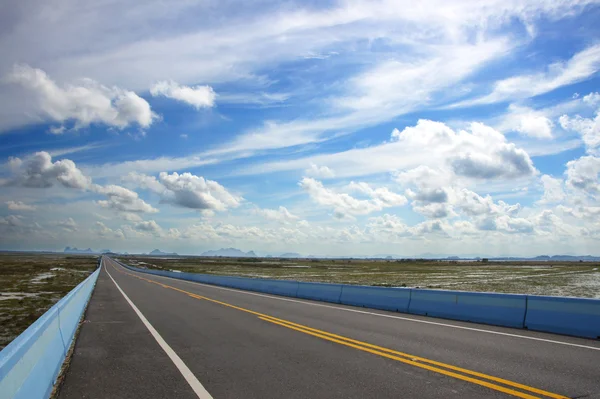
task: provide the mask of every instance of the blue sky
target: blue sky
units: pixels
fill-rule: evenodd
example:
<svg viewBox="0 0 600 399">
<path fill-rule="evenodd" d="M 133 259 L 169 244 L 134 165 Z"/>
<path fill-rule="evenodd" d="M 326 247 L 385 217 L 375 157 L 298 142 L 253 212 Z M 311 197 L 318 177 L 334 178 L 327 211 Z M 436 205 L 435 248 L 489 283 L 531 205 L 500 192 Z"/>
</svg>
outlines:
<svg viewBox="0 0 600 399">
<path fill-rule="evenodd" d="M 307 255 L 440 254 L 477 255 L 600 254 L 600 26 L 600 6 L 594 1 L 427 1 L 420 3 L 396 1 L 269 2 L 157 1 L 99 1 L 84 7 L 76 2 L 27 0 L 10 6 L 0 19 L 0 159 L 0 249 L 61 249 L 66 246 L 145 252 L 155 248 L 189 254 L 230 246 L 263 254 L 297 252 Z"/>
</svg>

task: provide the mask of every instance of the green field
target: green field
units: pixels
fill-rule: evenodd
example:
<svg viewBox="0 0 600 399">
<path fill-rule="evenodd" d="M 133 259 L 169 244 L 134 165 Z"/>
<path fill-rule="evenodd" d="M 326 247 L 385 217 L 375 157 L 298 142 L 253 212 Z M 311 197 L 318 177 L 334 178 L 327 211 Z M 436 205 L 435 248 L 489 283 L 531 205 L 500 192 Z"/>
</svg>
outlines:
<svg viewBox="0 0 600 399">
<path fill-rule="evenodd" d="M 78 284 L 82 281 L 97 267 L 97 256 L 86 256 L 51 254 L 19 253 L 0 253 L 0 350 L 4 347 Z"/>
<path fill-rule="evenodd" d="M 395 260 L 301 259 L 255 258 L 218 258 L 129 256 L 119 258 L 124 262 L 135 266 L 197 273 L 292 280 L 394 287 L 413 287 L 472 291 L 585 297 L 590 298 L 600 298 L 600 263 L 559 262 L 480 262 Z"/>
</svg>

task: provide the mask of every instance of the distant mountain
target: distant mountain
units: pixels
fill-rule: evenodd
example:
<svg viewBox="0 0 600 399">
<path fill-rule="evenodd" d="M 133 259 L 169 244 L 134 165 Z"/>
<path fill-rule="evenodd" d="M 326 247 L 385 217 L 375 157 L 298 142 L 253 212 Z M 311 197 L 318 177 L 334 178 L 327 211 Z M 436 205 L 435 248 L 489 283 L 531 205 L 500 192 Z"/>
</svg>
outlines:
<svg viewBox="0 0 600 399">
<path fill-rule="evenodd" d="M 179 254 L 175 253 L 171 253 L 163 252 L 158 249 L 155 249 L 149 253 L 149 255 L 160 256 L 176 256 Z"/>
<path fill-rule="evenodd" d="M 218 250 L 213 250 L 207 251 L 201 254 L 201 256 L 214 257 L 254 257 L 258 256 L 253 252 L 255 251 L 244 252 L 238 249 L 234 248 L 222 248 Z"/>
<path fill-rule="evenodd" d="M 279 256 L 281 258 L 303 258 L 303 256 L 301 254 L 293 252 L 287 252 L 289 253 L 284 253 Z"/>
<path fill-rule="evenodd" d="M 102 253 L 106 253 L 113 252 L 109 249 L 103 249 L 98 252 Z"/>
<path fill-rule="evenodd" d="M 63 252 L 66 253 L 96 253 L 90 248 L 88 248 L 84 250 L 81 250 L 75 247 L 71 248 L 72 247 L 66 246 Z"/>
</svg>

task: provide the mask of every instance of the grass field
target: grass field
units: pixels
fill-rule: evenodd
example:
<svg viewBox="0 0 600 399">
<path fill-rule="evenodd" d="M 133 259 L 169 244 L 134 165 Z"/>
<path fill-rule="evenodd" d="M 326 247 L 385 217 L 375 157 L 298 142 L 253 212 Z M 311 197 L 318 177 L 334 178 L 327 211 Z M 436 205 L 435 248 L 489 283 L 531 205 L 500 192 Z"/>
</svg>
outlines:
<svg viewBox="0 0 600 399">
<path fill-rule="evenodd" d="M 363 260 L 245 258 L 156 257 L 128 256 L 119 259 L 134 266 L 198 273 L 306 281 L 397 287 L 414 287 L 485 292 L 514 293 L 600 298 L 600 263 L 551 262 L 488 262 L 427 261 Z"/>
<path fill-rule="evenodd" d="M 51 307 L 55 303 L 89 275 L 96 268 L 97 256 L 86 256 L 51 254 L 17 253 L 0 253 L 0 350 L 4 347 Z"/>
</svg>

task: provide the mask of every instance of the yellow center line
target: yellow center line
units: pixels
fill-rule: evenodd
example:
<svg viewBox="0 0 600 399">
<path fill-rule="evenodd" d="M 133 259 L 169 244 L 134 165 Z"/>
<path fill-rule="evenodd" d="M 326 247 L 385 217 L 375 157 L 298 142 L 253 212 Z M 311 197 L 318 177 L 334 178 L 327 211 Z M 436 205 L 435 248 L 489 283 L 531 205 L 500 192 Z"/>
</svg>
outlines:
<svg viewBox="0 0 600 399">
<path fill-rule="evenodd" d="M 475 384 L 479 385 L 508 394 L 514 396 L 526 399 L 537 399 L 538 397 L 534 396 L 497 385 L 460 374 L 448 371 L 424 364 L 414 362 L 408 359 L 367 348 L 363 346 L 357 345 L 299 328 L 275 321 L 268 318 L 260 317 L 260 319 L 288 328 L 333 342 L 367 352 L 404 363 L 416 367 L 421 368 Z"/>
<path fill-rule="evenodd" d="M 120 269 L 113 265 L 114 269 L 120 272 L 162 287 L 175 290 L 196 299 L 205 300 L 254 315 L 265 321 L 326 340 L 408 364 L 412 366 L 421 368 L 489 388 L 514 396 L 526 399 L 539 398 L 531 395 L 485 381 L 467 376 L 469 375 L 485 379 L 555 399 L 568 399 L 568 397 L 500 378 L 436 361 L 367 343 L 302 325 L 220 301 L 203 296 L 136 275 Z M 464 373 L 462 375 L 448 370 Z M 437 367 L 449 369 L 445 370 Z"/>
<path fill-rule="evenodd" d="M 413 361 L 417 361 L 431 364 L 464 373 L 494 381 L 521 389 L 526 390 L 549 397 L 557 399 L 566 399 L 565 396 L 556 394 L 536 388 L 508 380 L 473 371 L 444 363 L 413 355 L 382 347 L 331 333 L 309 327 L 274 317 L 269 316 L 262 318 L 267 321 L 272 320 L 305 330 L 313 332 L 366 347 L 408 358 Z"/>
</svg>

